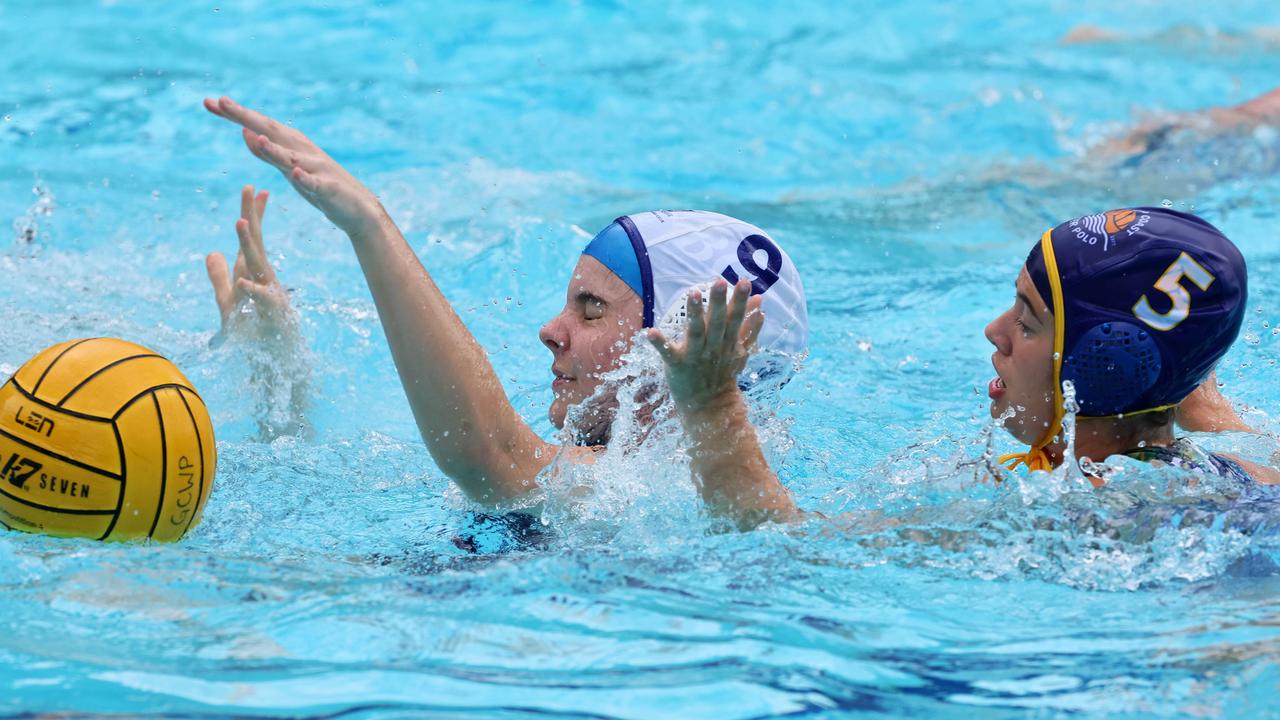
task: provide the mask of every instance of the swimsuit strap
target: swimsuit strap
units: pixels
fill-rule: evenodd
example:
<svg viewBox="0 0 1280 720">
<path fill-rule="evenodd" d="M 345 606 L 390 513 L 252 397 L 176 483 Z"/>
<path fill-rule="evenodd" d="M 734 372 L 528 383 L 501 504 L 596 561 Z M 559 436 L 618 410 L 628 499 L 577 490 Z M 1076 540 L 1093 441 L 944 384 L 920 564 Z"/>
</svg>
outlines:
<svg viewBox="0 0 1280 720">
<path fill-rule="evenodd" d="M 1120 454 L 1145 462 L 1161 462 L 1176 468 L 1234 479 L 1252 483 L 1253 479 L 1238 463 L 1224 456 L 1204 450 L 1187 438 L 1179 438 L 1170 446 L 1149 446 L 1131 449 Z"/>
</svg>

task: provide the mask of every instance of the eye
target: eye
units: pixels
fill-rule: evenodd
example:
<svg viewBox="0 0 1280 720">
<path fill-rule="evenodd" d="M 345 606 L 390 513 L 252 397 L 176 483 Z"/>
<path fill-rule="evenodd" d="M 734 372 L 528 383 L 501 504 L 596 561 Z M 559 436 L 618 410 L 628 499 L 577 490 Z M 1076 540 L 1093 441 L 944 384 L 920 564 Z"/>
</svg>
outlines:
<svg viewBox="0 0 1280 720">
<path fill-rule="evenodd" d="M 1031 334 L 1031 330 L 1023 321 L 1020 316 L 1014 320 L 1017 326 L 1018 326 L 1024 336 Z"/>
<path fill-rule="evenodd" d="M 597 320 L 602 318 L 604 314 L 603 306 L 595 303 L 588 303 L 584 305 L 583 316 L 585 320 Z"/>
</svg>

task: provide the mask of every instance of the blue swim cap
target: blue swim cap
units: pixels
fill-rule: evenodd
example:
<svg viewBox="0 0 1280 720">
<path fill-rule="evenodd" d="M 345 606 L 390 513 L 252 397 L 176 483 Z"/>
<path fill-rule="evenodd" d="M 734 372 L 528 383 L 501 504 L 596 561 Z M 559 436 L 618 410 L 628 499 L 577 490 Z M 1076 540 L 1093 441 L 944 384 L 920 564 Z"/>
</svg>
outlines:
<svg viewBox="0 0 1280 720">
<path fill-rule="evenodd" d="M 1132 208 L 1082 216 L 1045 232 L 1027 258 L 1027 273 L 1054 315 L 1053 354 L 1054 416 L 1043 436 L 1026 452 L 1001 456 L 1011 469 L 1025 463 L 1032 471 L 1052 468 L 1044 448 L 1062 431 L 1063 407 L 1062 380 L 1073 382 L 1081 418 L 1137 414 L 1170 409 L 1197 388 L 1234 342 L 1243 321 L 1248 290 L 1244 256 L 1218 229 L 1194 215 L 1161 208 Z"/>
<path fill-rule="evenodd" d="M 1027 272 L 1062 328 L 1061 337 L 1055 337 L 1057 385 L 1068 379 L 1074 384 L 1080 415 L 1097 417 L 1165 409 L 1178 403 L 1198 387 L 1235 340 L 1242 323 L 1247 295 L 1247 272 L 1242 254 L 1218 229 L 1197 216 L 1162 208 L 1120 209 L 1074 219 L 1051 230 L 1031 251 L 1026 262 Z M 1060 289 L 1054 291 L 1054 272 Z"/>
</svg>

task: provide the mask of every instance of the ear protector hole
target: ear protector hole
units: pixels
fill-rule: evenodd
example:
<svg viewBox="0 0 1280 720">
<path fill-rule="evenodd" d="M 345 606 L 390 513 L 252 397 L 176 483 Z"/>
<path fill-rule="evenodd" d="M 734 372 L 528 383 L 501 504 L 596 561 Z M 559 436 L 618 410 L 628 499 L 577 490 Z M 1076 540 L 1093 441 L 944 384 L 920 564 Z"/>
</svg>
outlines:
<svg viewBox="0 0 1280 720">
<path fill-rule="evenodd" d="M 1074 383 L 1082 415 L 1101 416 L 1117 414 L 1131 407 L 1133 403 L 1156 384 L 1162 368 L 1162 360 L 1159 347 L 1149 333 L 1134 324 L 1116 321 L 1098 325 L 1081 335 L 1063 363 L 1061 377 Z"/>
</svg>

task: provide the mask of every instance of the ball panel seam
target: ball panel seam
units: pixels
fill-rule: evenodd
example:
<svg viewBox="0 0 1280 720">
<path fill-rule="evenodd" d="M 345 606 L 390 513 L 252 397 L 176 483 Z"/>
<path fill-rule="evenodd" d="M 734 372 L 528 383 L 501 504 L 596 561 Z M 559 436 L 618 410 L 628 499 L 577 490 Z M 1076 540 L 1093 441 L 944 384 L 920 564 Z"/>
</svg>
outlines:
<svg viewBox="0 0 1280 720">
<path fill-rule="evenodd" d="M 120 474 L 113 473 L 104 469 L 95 467 L 62 455 L 36 445 L 16 436 L 0 427 L 0 435 L 31 450 L 38 452 L 75 467 L 95 473 L 114 480 L 123 482 L 123 464 Z"/>
<path fill-rule="evenodd" d="M 105 372 L 113 368 L 132 360 L 147 358 L 156 358 L 165 359 L 161 356 L 153 353 L 147 354 L 139 354 L 130 356 L 113 361 L 95 371 L 83 379 L 68 392 L 58 401 L 57 406 L 60 408 L 76 394 L 83 387 Z"/>
<path fill-rule="evenodd" d="M 160 438 L 161 454 L 160 469 L 160 487 L 156 509 L 152 525 L 148 534 L 148 538 L 153 538 L 164 510 L 167 488 L 168 451 L 164 417 L 156 391 L 152 391 L 151 394 L 156 414 Z"/>
<path fill-rule="evenodd" d="M 113 532 L 119 520 L 120 514 L 123 510 L 126 495 L 127 483 L 127 477 L 126 456 L 123 441 L 118 426 L 113 422 L 112 426 L 120 457 L 121 474 L 119 495 L 113 518 L 99 540 L 106 540 Z"/>
<path fill-rule="evenodd" d="M 178 394 L 191 420 L 200 456 L 199 490 L 198 490 L 196 507 L 192 510 L 182 534 L 184 536 L 189 532 L 195 519 L 202 514 L 204 494 L 206 465 L 204 453 L 204 445 L 199 425 L 189 403 L 185 396 L 187 391 L 179 390 Z M 200 399 L 198 395 L 192 391 L 196 398 Z"/>
<path fill-rule="evenodd" d="M 54 404 L 35 396 L 33 392 L 27 390 L 17 381 L 16 375 L 9 380 L 14 387 L 23 397 L 48 409 L 57 411 L 72 417 L 92 421 L 108 423 L 113 422 L 112 418 L 93 415 L 63 408 L 61 408 Z"/>
<path fill-rule="evenodd" d="M 85 338 L 71 344 L 60 352 L 50 363 L 43 372 L 33 388 L 32 392 L 37 394 L 40 386 L 51 370 L 66 354 L 76 347 L 84 343 L 98 338 Z"/>
</svg>

